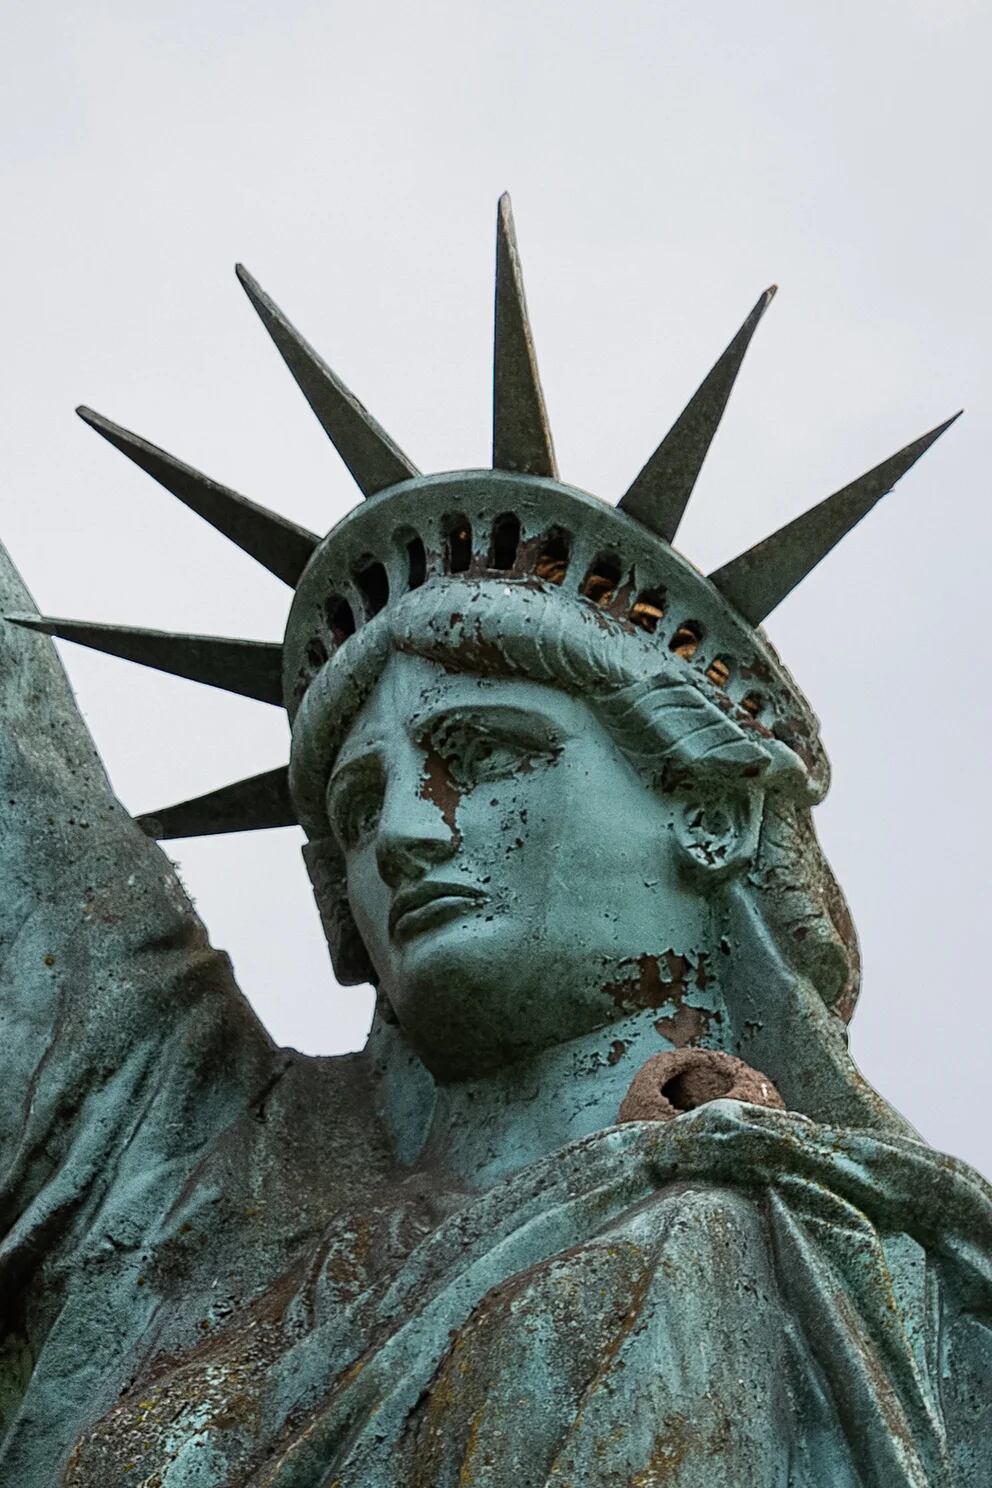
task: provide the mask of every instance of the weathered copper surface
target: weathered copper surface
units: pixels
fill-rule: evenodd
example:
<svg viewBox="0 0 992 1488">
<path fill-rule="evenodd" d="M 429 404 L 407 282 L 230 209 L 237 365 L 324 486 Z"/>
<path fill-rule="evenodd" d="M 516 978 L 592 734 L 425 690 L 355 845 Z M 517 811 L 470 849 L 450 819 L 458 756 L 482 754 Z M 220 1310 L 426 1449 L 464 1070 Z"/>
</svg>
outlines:
<svg viewBox="0 0 992 1488">
<path fill-rule="evenodd" d="M 499 214 L 493 469 L 422 476 L 248 276 L 241 279 L 277 346 L 368 499 L 320 541 L 92 414 L 98 432 L 295 589 L 281 648 L 43 620 L 0 549 L 0 639 L 0 1008 L 3 1020 L 0 1483 L 23 1488 L 824 1488 L 992 1488 L 992 1193 L 969 1167 L 930 1150 L 853 1066 L 845 1033 L 860 988 L 856 935 L 810 820 L 829 780 L 816 717 L 757 622 L 934 440 L 928 435 L 708 580 L 670 545 L 766 296 L 617 509 L 558 480 L 506 201 Z M 304 826 L 306 860 L 339 982 L 373 981 L 378 1011 L 364 1051 L 323 1060 L 272 1047 L 153 838 L 292 823 Z M 289 765 L 133 821 L 113 797 L 55 654 L 52 633 L 285 705 L 293 730 Z"/>
</svg>

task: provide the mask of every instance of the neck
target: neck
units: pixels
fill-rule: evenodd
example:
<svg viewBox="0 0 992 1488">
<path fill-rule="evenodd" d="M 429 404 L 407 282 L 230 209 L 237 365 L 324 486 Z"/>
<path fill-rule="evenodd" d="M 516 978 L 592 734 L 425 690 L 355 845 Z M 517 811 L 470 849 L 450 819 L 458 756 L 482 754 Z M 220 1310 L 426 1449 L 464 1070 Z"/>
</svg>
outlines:
<svg viewBox="0 0 992 1488">
<path fill-rule="evenodd" d="M 621 1102 L 635 1074 L 649 1057 L 676 1046 L 658 1030 L 658 1010 L 647 1009 L 485 1076 L 436 1084 L 397 1031 L 377 1022 L 369 1046 L 380 1080 L 380 1110 L 400 1162 L 443 1170 L 452 1181 L 482 1189 L 573 1140 L 614 1124 Z M 700 1041 L 713 1047 L 712 1038 Z"/>
</svg>

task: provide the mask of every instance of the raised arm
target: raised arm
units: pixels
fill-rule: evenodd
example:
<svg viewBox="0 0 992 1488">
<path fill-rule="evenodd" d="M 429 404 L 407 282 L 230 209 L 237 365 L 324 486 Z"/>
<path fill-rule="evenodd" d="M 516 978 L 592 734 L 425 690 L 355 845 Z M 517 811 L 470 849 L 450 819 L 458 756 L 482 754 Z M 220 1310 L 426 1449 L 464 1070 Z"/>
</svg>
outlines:
<svg viewBox="0 0 992 1488">
<path fill-rule="evenodd" d="M 272 1045 L 235 985 L 227 957 L 212 950 L 167 858 L 135 825 L 113 794 L 50 639 L 0 621 L 0 1238 L 0 1254 L 38 1244 L 67 1205 L 71 1211 L 113 1166 L 113 1155 L 139 1123 L 160 1123 L 163 1149 L 174 1160 L 178 1142 L 194 1153 L 263 1087 L 271 1069 Z M 0 614 L 35 609 L 14 567 L 0 546 Z"/>
</svg>

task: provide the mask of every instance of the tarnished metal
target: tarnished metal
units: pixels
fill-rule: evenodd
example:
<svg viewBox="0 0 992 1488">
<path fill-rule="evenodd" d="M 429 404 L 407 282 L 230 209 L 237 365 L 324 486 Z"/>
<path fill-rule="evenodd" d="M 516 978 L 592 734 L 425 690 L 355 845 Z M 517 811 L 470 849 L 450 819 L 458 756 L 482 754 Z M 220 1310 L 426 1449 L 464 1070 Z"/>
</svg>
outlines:
<svg viewBox="0 0 992 1488">
<path fill-rule="evenodd" d="M 219 484 L 166 452 L 84 406 L 75 410 L 83 420 L 180 500 L 288 585 L 295 586 L 320 538 L 298 525 Z"/>
<path fill-rule="evenodd" d="M 877 503 L 955 421 L 961 414 L 955 414 L 932 430 L 708 576 L 741 615 L 753 625 L 758 625 Z"/>
<path fill-rule="evenodd" d="M 668 542 L 673 541 L 731 394 L 745 354 L 760 321 L 775 295 L 778 286 L 770 286 L 762 295 L 738 332 L 691 399 L 671 429 L 618 503 L 619 507 Z"/>
<path fill-rule="evenodd" d="M 190 635 L 50 617 L 11 613 L 5 617 L 12 623 L 178 676 L 271 704 L 281 704 L 282 645 L 210 636 Z"/>
<path fill-rule="evenodd" d="M 418 473 L 417 468 L 300 334 L 244 267 L 238 264 L 236 272 L 240 282 L 287 366 L 327 434 L 364 495 L 368 496 Z"/>
<path fill-rule="evenodd" d="M 493 379 L 493 465 L 495 469 L 554 478 L 558 473 L 527 309 L 521 268 L 509 195 L 504 193 L 498 204 Z"/>
<path fill-rule="evenodd" d="M 297 819 L 288 789 L 288 768 L 283 766 L 186 801 L 146 813 L 136 818 L 137 823 L 148 836 L 162 840 L 296 825 Z"/>
</svg>

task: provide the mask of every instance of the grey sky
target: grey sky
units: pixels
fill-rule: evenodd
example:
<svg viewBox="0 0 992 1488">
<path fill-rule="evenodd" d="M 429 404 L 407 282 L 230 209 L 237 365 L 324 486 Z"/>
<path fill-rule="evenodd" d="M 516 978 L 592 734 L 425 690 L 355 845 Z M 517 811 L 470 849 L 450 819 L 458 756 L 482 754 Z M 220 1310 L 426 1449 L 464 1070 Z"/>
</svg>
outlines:
<svg viewBox="0 0 992 1488">
<path fill-rule="evenodd" d="M 770 621 L 767 629 L 821 715 L 836 782 L 817 820 L 863 939 L 865 986 L 852 1040 L 863 1070 L 934 1143 L 992 1169 L 987 1117 L 990 799 L 988 665 L 990 215 L 987 207 L 990 11 L 976 0 L 592 3 L 588 0 L 346 4 L 8 0 L 2 21 L 3 537 L 47 613 L 279 639 L 289 592 L 94 437 L 70 412 L 82 400 L 251 496 L 323 532 L 358 496 L 244 299 L 231 270 L 240 257 L 424 470 L 487 463 L 493 238 L 496 196 L 511 189 L 544 381 L 564 479 L 613 499 L 620 494 L 767 282 L 783 289 L 761 328 L 679 541 L 704 568 L 724 560 L 964 404 L 969 414 Z M 275 1037 L 320 1052 L 356 1046 L 369 1016 L 365 992 L 335 989 L 300 858 L 297 832 L 177 844 L 183 878 Z M 279 712 L 67 647 L 69 671 L 120 795 L 133 811 L 149 809 L 282 762 L 287 732 Z"/>
</svg>

